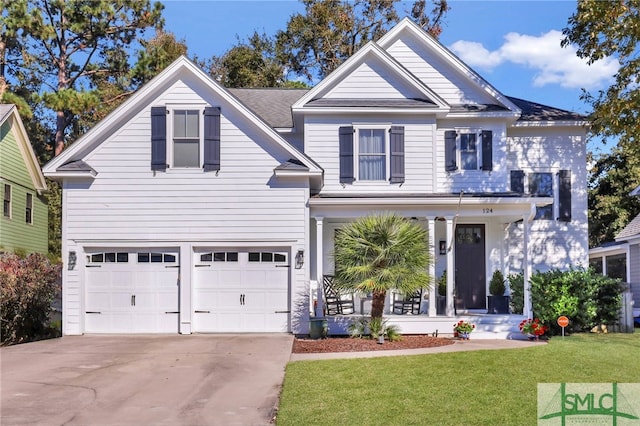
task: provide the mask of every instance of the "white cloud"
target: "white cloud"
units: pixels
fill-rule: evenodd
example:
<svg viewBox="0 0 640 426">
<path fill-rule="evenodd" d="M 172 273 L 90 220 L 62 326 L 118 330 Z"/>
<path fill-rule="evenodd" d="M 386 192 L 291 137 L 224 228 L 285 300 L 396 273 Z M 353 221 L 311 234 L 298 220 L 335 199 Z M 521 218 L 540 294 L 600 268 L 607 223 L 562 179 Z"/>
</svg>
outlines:
<svg viewBox="0 0 640 426">
<path fill-rule="evenodd" d="M 588 65 L 586 60 L 577 57 L 575 47 L 569 46 L 563 48 L 559 45 L 563 37 L 562 33 L 556 30 L 552 30 L 539 36 L 526 35 L 513 32 L 506 35 L 504 44 L 494 51 L 487 50 L 481 43 L 458 40 L 450 46 L 451 50 L 470 66 L 486 70 L 490 70 L 498 66 L 508 63 L 520 65 L 536 71 L 533 81 L 534 86 L 539 87 L 547 85 L 556 84 L 566 88 L 581 88 L 592 89 L 600 87 L 610 81 L 612 77 L 618 69 L 619 64 L 616 59 L 609 57 Z"/>
</svg>

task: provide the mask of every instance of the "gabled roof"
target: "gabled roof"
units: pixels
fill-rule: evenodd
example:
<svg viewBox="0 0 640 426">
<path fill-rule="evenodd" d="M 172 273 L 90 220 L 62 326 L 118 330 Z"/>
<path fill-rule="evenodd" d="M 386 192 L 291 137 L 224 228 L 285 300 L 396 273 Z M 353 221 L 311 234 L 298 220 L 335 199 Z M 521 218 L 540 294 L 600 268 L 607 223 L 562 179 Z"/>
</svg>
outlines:
<svg viewBox="0 0 640 426">
<path fill-rule="evenodd" d="M 265 88 L 229 88 L 229 92 L 237 98 L 253 111 L 258 116 L 274 128 L 289 128 L 293 127 L 293 123 L 291 107 L 298 99 L 308 92 L 309 89 L 287 89 Z"/>
<path fill-rule="evenodd" d="M 521 109 L 522 113 L 518 121 L 525 122 L 525 121 L 532 122 L 552 121 L 553 122 L 566 122 L 587 123 L 587 119 L 584 115 L 533 102 L 512 97 L 508 97 L 511 101 Z"/>
<path fill-rule="evenodd" d="M 419 40 L 433 52 L 438 55 L 460 73 L 466 80 L 491 97 L 496 100 L 496 102 L 515 114 L 520 114 L 520 109 L 509 98 L 505 96 L 467 65 L 458 57 L 437 40 L 426 32 L 410 19 L 405 17 L 402 21 L 392 28 L 378 40 L 377 44 L 383 49 L 387 49 L 397 40 L 405 34 L 410 34 Z"/>
<path fill-rule="evenodd" d="M 27 169 L 32 181 L 33 185 L 36 190 L 43 191 L 47 189 L 47 184 L 41 169 L 25 128 L 19 114 L 16 106 L 12 104 L 0 104 L 0 126 L 4 125 L 6 121 L 10 124 Z"/>
<path fill-rule="evenodd" d="M 441 111 L 445 112 L 449 110 L 449 105 L 436 93 L 428 87 L 394 59 L 374 42 L 369 42 L 362 48 L 349 58 L 328 76 L 291 106 L 294 111 L 304 109 L 306 110 L 317 105 L 313 105 L 312 101 L 324 98 L 327 94 L 361 65 L 368 60 L 379 60 L 387 70 L 404 84 L 413 90 L 415 94 L 412 98 L 423 100 L 422 106 L 434 111 Z M 337 106 L 331 106 L 334 110 Z"/>
<path fill-rule="evenodd" d="M 619 241 L 627 239 L 631 237 L 640 237 L 640 213 L 617 235 L 615 237 L 616 240 Z"/>
<path fill-rule="evenodd" d="M 44 167 L 44 173 L 53 177 L 63 177 L 70 172 L 69 167 L 60 167 L 76 162 L 85 160 L 87 156 L 140 110 L 151 104 L 156 97 L 180 79 L 194 79 L 203 86 L 205 90 L 209 90 L 229 104 L 271 138 L 275 143 L 279 145 L 293 158 L 308 166 L 311 173 L 320 175 L 322 171 L 316 164 L 281 137 L 273 128 L 214 80 L 186 57 L 181 56 L 148 83 L 141 88 L 115 110 Z M 76 176 L 84 172 L 87 176 L 91 175 L 90 167 L 87 163 L 87 167 L 77 167 L 72 171 Z"/>
</svg>

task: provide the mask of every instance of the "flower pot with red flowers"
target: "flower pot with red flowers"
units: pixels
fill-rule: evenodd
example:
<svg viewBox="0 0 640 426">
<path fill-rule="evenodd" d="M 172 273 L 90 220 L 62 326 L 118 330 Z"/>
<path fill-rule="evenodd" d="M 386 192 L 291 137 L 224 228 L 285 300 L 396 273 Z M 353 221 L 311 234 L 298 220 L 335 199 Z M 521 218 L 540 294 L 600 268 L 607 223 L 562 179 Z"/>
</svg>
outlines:
<svg viewBox="0 0 640 426">
<path fill-rule="evenodd" d="M 456 336 L 462 340 L 469 340 L 470 333 L 475 329 L 475 325 L 470 323 L 466 321 L 461 320 L 454 325 L 454 336 Z"/>
<path fill-rule="evenodd" d="M 519 324 L 519 328 L 522 333 L 526 335 L 529 340 L 539 340 L 540 336 L 544 335 L 549 327 L 541 323 L 540 323 L 539 319 L 535 318 L 533 319 L 528 319 L 524 320 Z"/>
</svg>

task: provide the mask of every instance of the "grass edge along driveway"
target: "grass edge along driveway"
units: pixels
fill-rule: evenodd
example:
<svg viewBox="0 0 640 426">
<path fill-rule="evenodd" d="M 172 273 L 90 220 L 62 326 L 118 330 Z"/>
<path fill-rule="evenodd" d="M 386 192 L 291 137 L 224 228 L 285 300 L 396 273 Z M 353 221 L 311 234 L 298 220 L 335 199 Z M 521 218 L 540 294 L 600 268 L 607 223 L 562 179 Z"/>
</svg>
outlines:
<svg viewBox="0 0 640 426">
<path fill-rule="evenodd" d="M 537 383 L 640 383 L 640 333 L 628 334 L 578 334 L 565 337 L 554 337 L 546 345 L 517 349 L 429 354 L 425 355 L 355 359 L 292 362 L 287 366 L 277 419 L 277 426 L 303 425 L 537 425 Z"/>
</svg>

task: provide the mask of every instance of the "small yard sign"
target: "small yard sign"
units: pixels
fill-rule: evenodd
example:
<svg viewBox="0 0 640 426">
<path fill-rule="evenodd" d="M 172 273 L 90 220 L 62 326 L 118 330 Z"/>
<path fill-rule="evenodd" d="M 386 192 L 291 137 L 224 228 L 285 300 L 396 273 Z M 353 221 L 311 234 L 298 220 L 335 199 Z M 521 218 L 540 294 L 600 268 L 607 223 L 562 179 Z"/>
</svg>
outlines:
<svg viewBox="0 0 640 426">
<path fill-rule="evenodd" d="M 562 335 L 564 338 L 564 328 L 568 326 L 569 325 L 569 321 L 568 317 L 564 316 L 560 316 L 557 320 L 558 325 L 561 327 L 562 327 Z"/>
</svg>

